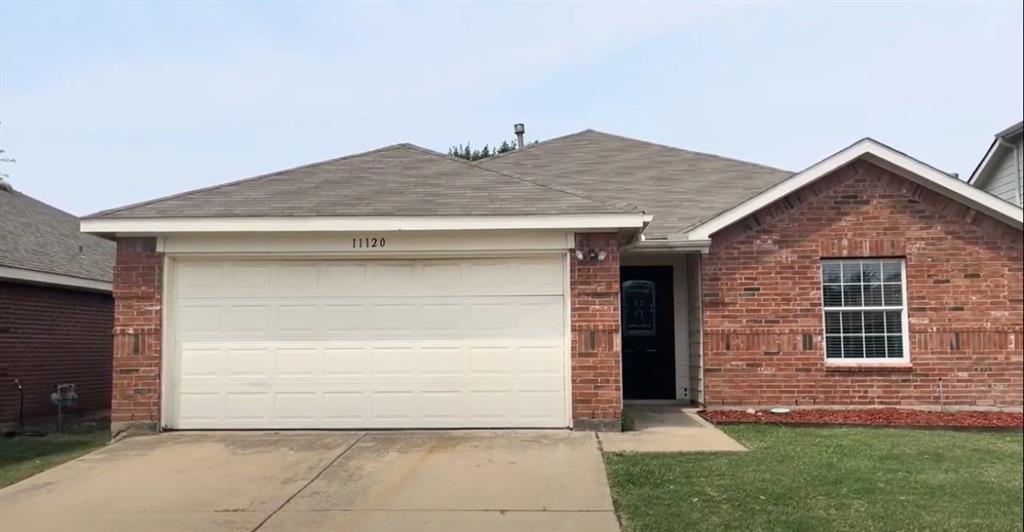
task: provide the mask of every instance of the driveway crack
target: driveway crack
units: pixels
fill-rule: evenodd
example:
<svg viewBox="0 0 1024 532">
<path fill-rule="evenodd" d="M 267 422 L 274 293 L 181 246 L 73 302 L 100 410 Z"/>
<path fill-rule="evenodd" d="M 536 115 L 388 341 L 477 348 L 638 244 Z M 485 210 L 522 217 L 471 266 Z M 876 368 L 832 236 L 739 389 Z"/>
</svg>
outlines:
<svg viewBox="0 0 1024 532">
<path fill-rule="evenodd" d="M 328 469 L 333 465 L 354 446 L 366 437 L 367 433 L 365 432 L 346 446 L 331 460 L 324 466 L 311 478 L 277 507 L 254 527 L 250 532 L 256 532 L 262 528 L 269 520 L 320 477 Z"/>
</svg>

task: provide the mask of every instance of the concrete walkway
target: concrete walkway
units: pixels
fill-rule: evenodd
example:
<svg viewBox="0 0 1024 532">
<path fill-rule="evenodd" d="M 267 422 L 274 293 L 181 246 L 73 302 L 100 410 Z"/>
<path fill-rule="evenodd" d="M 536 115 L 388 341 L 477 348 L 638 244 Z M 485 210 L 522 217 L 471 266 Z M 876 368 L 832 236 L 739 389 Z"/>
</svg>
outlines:
<svg viewBox="0 0 1024 532">
<path fill-rule="evenodd" d="M 696 409 L 670 404 L 632 404 L 626 406 L 626 414 L 631 417 L 634 423 L 633 430 L 621 433 L 599 433 L 602 449 L 606 452 L 698 452 L 747 451 L 741 444 L 698 415 Z"/>
<path fill-rule="evenodd" d="M 293 531 L 297 530 L 408 531 L 619 531 L 595 434 L 564 431 L 435 431 L 431 432 L 240 432 L 172 433 L 128 439 L 0 490 L 0 530 L 209 531 Z"/>
</svg>

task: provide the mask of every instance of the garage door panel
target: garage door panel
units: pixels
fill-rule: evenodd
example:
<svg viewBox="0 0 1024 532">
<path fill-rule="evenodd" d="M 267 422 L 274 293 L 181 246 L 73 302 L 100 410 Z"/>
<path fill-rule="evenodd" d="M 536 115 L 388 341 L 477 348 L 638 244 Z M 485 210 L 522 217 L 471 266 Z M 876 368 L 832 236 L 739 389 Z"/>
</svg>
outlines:
<svg viewBox="0 0 1024 532">
<path fill-rule="evenodd" d="M 322 351 L 314 346 L 307 347 L 277 347 L 273 353 L 275 364 L 275 371 L 274 376 L 286 379 L 318 379 L 322 377 L 323 373 Z"/>
<path fill-rule="evenodd" d="M 258 392 L 227 392 L 226 396 L 225 421 L 243 421 L 269 423 L 272 403 L 270 394 Z"/>
<path fill-rule="evenodd" d="M 412 392 L 402 390 L 398 391 L 379 391 L 371 392 L 371 417 L 380 420 L 411 420 L 418 417 L 419 406 L 418 395 Z"/>
<path fill-rule="evenodd" d="M 341 377 L 366 377 L 370 371 L 370 358 L 367 347 L 351 346 L 349 347 L 324 347 L 324 378 Z"/>
<path fill-rule="evenodd" d="M 176 265 L 174 334 L 178 355 L 170 394 L 178 428 L 348 428 L 525 427 L 566 426 L 564 301 L 561 257 L 548 256 L 507 259 L 370 261 L 265 261 L 181 262 Z"/>
<path fill-rule="evenodd" d="M 222 308 L 219 304 L 196 302 L 194 303 L 183 303 L 178 306 L 177 333 L 189 337 L 193 337 L 198 333 L 206 333 L 211 336 L 218 336 L 223 334 Z"/>
<path fill-rule="evenodd" d="M 274 394 L 274 411 L 275 419 L 282 422 L 314 422 L 321 416 L 322 404 L 318 392 L 283 392 Z"/>
<path fill-rule="evenodd" d="M 320 423 L 327 424 L 332 422 L 343 423 L 354 421 L 365 422 L 369 417 L 369 393 L 358 391 L 331 391 L 323 393 L 323 417 Z"/>
<path fill-rule="evenodd" d="M 206 294 L 210 296 L 220 295 L 224 288 L 223 275 L 226 266 L 212 262 L 210 263 L 191 263 L 188 268 L 178 271 L 176 278 L 176 286 L 183 293 Z"/>
<path fill-rule="evenodd" d="M 272 350 L 268 348 L 257 348 L 253 349 L 245 348 L 224 348 L 227 364 L 225 377 L 233 379 L 243 379 L 248 378 L 265 379 L 273 374 L 274 355 Z"/>
<path fill-rule="evenodd" d="M 321 328 L 326 334 L 337 333 L 342 334 L 360 333 L 367 330 L 370 324 L 370 307 L 362 304 L 325 303 L 321 308 L 319 314 L 319 320 Z"/>
<path fill-rule="evenodd" d="M 176 276 L 179 295 L 214 297 L 285 297 L 328 294 L 352 296 L 424 296 L 561 295 L 564 287 L 563 268 L 560 258 L 544 257 L 523 257 L 512 259 L 477 259 L 412 261 L 335 261 L 316 263 L 301 261 L 260 262 L 256 261 L 196 261 L 181 263 Z"/>
<path fill-rule="evenodd" d="M 425 346 L 420 349 L 420 370 L 423 377 L 434 377 L 438 378 L 457 377 L 466 374 L 469 367 L 469 355 L 466 347 L 459 345 L 447 345 L 445 346 Z"/>
<path fill-rule="evenodd" d="M 211 378 L 219 379 L 225 376 L 225 370 L 226 363 L 224 350 L 219 347 L 189 347 L 181 350 L 181 381 Z"/>
<path fill-rule="evenodd" d="M 223 273 L 223 282 L 221 286 L 216 288 L 214 293 L 218 295 L 224 294 L 243 293 L 258 296 L 269 295 L 272 282 L 273 269 L 270 265 L 255 263 L 233 263 L 225 265 L 222 269 Z"/>
</svg>

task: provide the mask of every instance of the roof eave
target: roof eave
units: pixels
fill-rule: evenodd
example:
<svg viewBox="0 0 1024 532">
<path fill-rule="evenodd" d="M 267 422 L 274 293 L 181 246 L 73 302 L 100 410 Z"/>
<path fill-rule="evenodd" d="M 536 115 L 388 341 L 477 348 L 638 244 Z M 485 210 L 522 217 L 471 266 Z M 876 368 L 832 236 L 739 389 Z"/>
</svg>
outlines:
<svg viewBox="0 0 1024 532">
<path fill-rule="evenodd" d="M 4 280 L 37 285 L 42 285 L 105 293 L 112 293 L 112 283 L 108 281 L 89 279 L 54 273 L 26 269 L 0 265 L 0 280 Z"/>
<path fill-rule="evenodd" d="M 81 221 L 81 232 L 105 236 L 137 236 L 176 233 L 266 233 L 299 232 L 437 231 L 482 230 L 598 230 L 602 229 L 641 228 L 651 220 L 649 215 L 639 213 L 626 213 L 531 215 L 432 216 L 292 217 L 213 217 L 191 218 L 89 218 Z"/>
</svg>

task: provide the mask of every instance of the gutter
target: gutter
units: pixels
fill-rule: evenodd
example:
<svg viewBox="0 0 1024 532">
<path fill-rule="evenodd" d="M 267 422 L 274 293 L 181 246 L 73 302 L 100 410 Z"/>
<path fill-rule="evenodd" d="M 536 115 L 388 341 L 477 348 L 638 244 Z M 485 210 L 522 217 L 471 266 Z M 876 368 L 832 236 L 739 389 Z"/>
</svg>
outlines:
<svg viewBox="0 0 1024 532">
<path fill-rule="evenodd" d="M 673 240 L 666 239 L 648 240 L 642 234 L 640 241 L 631 243 L 622 249 L 633 252 L 666 252 L 697 253 L 706 254 L 710 251 L 711 239 Z"/>
</svg>

